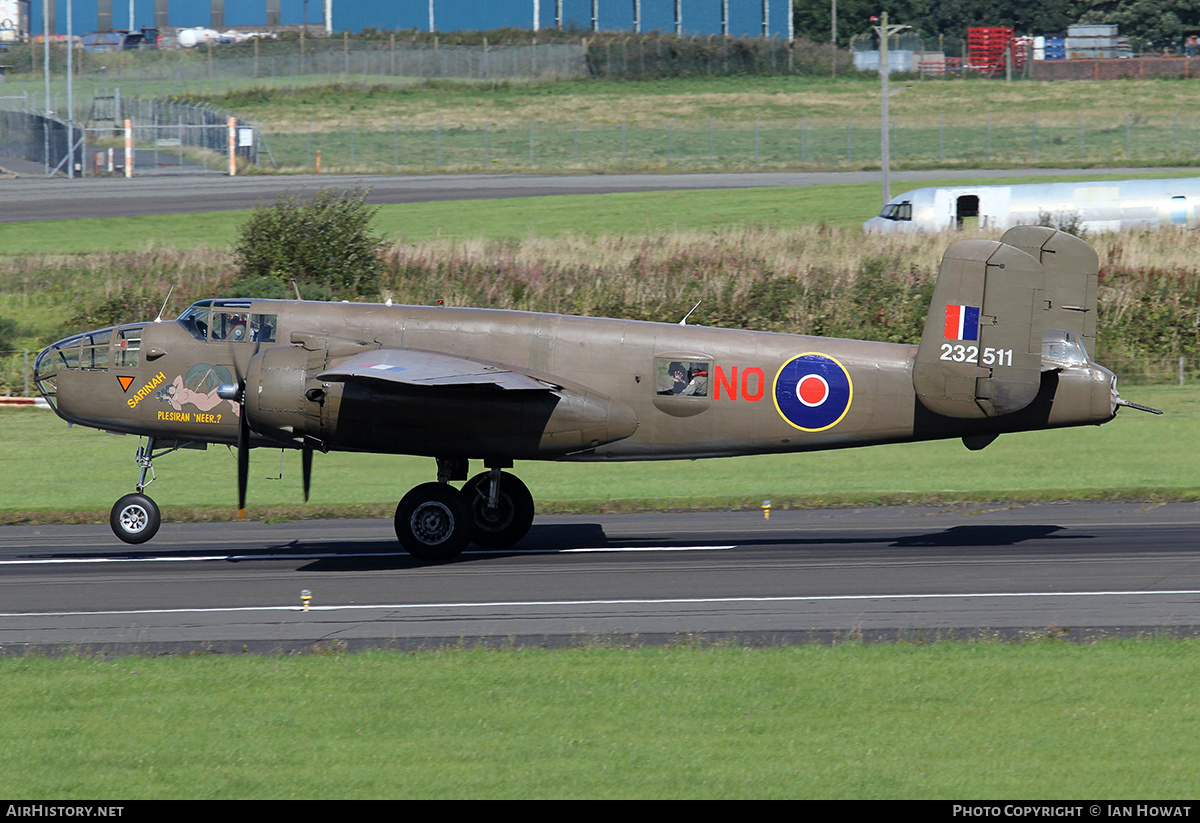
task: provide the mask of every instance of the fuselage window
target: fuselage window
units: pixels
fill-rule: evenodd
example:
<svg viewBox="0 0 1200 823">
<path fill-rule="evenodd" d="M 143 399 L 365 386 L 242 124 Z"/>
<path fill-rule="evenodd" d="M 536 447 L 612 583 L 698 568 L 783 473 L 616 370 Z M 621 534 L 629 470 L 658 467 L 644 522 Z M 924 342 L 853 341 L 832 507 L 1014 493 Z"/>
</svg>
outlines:
<svg viewBox="0 0 1200 823">
<path fill-rule="evenodd" d="M 109 361 L 109 352 L 110 330 L 93 333 L 85 336 L 80 354 L 80 366 L 84 369 L 107 370 Z"/>
<path fill-rule="evenodd" d="M 56 349 L 61 359 L 61 364 L 63 368 L 70 369 L 76 369 L 80 368 L 80 345 L 84 336 L 77 336 L 56 344 L 54 348 Z"/>
<path fill-rule="evenodd" d="M 656 382 L 656 391 L 658 395 L 670 395 L 688 397 L 707 398 L 709 393 L 709 377 L 711 365 L 708 361 L 692 361 L 665 359 L 658 359 L 655 364 Z"/>
<path fill-rule="evenodd" d="M 130 329 L 122 329 L 118 331 L 113 354 L 113 366 L 120 368 L 136 368 L 139 364 L 142 327 Z"/>
</svg>

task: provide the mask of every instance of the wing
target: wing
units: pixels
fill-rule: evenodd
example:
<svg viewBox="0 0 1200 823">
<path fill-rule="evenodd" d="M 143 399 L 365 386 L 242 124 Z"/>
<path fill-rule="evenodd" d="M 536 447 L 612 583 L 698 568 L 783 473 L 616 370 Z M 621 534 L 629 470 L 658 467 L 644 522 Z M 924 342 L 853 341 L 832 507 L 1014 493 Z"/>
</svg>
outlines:
<svg viewBox="0 0 1200 823">
<path fill-rule="evenodd" d="M 438 387 L 464 386 L 481 387 L 489 386 L 508 391 L 550 391 L 561 387 L 501 365 L 490 364 L 446 354 L 395 348 L 383 348 L 352 355 L 316 376 L 320 380 L 342 382 L 353 379 L 375 380 L 415 386 Z"/>
</svg>

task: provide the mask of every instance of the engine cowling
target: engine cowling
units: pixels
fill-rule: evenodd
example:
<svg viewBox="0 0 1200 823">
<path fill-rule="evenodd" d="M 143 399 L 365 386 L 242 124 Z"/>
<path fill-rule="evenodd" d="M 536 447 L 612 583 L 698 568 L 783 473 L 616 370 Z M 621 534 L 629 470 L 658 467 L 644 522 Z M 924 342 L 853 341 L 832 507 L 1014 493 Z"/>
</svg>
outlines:
<svg viewBox="0 0 1200 823">
<path fill-rule="evenodd" d="M 281 346 L 267 349 L 254 355 L 248 367 L 244 407 L 249 426 L 255 434 L 283 443 L 302 443 L 307 439 L 324 442 L 326 433 L 322 423 L 327 393 L 321 383 L 313 378 L 324 364 L 324 358 L 299 346 Z"/>
</svg>

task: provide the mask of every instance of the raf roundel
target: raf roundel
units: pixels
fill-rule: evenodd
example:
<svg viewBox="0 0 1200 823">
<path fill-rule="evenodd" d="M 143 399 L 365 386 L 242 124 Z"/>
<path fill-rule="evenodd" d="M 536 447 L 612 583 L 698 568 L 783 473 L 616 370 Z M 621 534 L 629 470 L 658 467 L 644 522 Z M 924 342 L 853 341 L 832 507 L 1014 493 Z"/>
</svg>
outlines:
<svg viewBox="0 0 1200 823">
<path fill-rule="evenodd" d="M 838 360 L 820 353 L 810 352 L 793 357 L 781 367 L 774 380 L 774 402 L 781 416 L 791 425 L 804 431 L 817 432 L 831 428 L 844 418 L 849 409 L 853 394 L 853 385 L 848 372 Z"/>
</svg>

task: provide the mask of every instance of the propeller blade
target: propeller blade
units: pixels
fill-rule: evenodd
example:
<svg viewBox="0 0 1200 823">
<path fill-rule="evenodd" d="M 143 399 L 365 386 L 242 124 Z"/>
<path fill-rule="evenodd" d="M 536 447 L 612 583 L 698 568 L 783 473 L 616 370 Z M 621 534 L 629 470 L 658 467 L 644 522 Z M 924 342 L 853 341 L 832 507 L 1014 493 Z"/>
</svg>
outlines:
<svg viewBox="0 0 1200 823">
<path fill-rule="evenodd" d="M 241 368 L 234 348 L 231 342 L 230 352 L 237 383 L 237 401 L 240 407 L 237 446 L 238 520 L 243 520 L 245 516 L 249 466 L 250 440 L 251 431 L 246 406 L 246 377 Z M 250 360 L 259 354 L 260 343 L 256 340 Z"/>
<path fill-rule="evenodd" d="M 249 463 L 249 427 L 245 413 L 245 408 L 243 403 L 242 413 L 239 417 L 239 426 L 237 448 L 238 513 L 238 521 L 242 520 L 245 516 Z"/>
<path fill-rule="evenodd" d="M 304 446 L 301 451 L 302 465 L 302 480 L 304 501 L 308 503 L 310 491 L 312 466 L 313 452 L 310 447 Z"/>
</svg>

